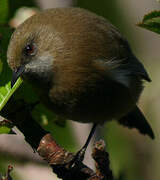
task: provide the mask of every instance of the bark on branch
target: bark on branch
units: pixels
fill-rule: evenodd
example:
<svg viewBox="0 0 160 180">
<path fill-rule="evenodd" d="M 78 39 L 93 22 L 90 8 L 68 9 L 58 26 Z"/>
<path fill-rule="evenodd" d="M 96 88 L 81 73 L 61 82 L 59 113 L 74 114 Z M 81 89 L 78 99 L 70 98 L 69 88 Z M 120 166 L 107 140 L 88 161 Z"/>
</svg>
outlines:
<svg viewBox="0 0 160 180">
<path fill-rule="evenodd" d="M 5 111 L 1 111 L 1 115 L 6 118 L 12 121 L 19 129 L 24 135 L 25 136 L 25 140 L 30 144 L 32 148 L 36 150 L 42 158 L 46 160 L 52 169 L 54 173 L 56 173 L 58 177 L 64 180 L 113 180 L 112 172 L 110 169 L 109 165 L 110 165 L 108 153 L 105 150 L 105 144 L 103 140 L 96 142 L 93 148 L 93 151 L 92 156 L 95 161 L 96 165 L 96 172 L 95 172 L 84 164 L 79 162 L 78 166 L 71 166 L 71 162 L 73 159 L 75 155 L 74 154 L 69 152 L 57 144 L 53 137 L 38 124 L 32 117 L 29 108 L 26 108 L 26 104 L 25 106 L 23 102 L 18 105 L 16 105 L 16 109 L 12 108 L 13 110 L 13 111 L 9 113 L 5 113 L 7 112 L 7 108 L 11 109 L 11 108 L 6 106 Z M 10 107 L 14 107 L 15 102 L 14 101 L 9 103 Z"/>
</svg>

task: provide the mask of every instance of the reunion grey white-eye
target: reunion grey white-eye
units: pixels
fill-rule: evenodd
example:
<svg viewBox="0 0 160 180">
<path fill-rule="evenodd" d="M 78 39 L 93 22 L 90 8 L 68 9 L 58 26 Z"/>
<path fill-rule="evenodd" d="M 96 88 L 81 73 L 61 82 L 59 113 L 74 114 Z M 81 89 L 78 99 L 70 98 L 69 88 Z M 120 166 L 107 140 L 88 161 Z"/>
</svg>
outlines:
<svg viewBox="0 0 160 180">
<path fill-rule="evenodd" d="M 7 56 L 9 65 L 13 71 L 12 87 L 20 75 L 25 80 L 31 83 L 39 96 L 41 101 L 51 110 L 57 114 L 65 118 L 85 123 L 91 122 L 97 125 L 110 120 L 115 119 L 122 124 L 131 128 L 137 128 L 142 134 L 148 134 L 151 138 L 155 138 L 151 128 L 138 108 L 136 104 L 143 89 L 143 80 L 151 81 L 144 67 L 138 59 L 133 54 L 127 41 L 113 25 L 109 23 L 106 19 L 86 10 L 79 8 L 57 8 L 43 11 L 29 18 L 16 29 L 12 36 L 9 44 Z M 94 125 L 93 132 L 95 127 Z"/>
</svg>

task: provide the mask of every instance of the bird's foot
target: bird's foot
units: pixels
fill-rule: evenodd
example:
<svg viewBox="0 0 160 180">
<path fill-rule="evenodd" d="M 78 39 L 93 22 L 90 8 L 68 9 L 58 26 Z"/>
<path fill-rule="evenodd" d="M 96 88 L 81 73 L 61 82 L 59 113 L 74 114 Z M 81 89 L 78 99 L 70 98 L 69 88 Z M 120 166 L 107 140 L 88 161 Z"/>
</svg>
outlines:
<svg viewBox="0 0 160 180">
<path fill-rule="evenodd" d="M 92 128 L 88 137 L 83 147 L 78 151 L 73 159 L 70 163 L 69 167 L 71 168 L 75 167 L 79 167 L 83 160 L 84 160 L 84 156 L 89 143 L 94 133 L 97 126 L 97 124 L 93 124 Z"/>
<path fill-rule="evenodd" d="M 81 149 L 76 153 L 74 157 L 69 163 L 70 164 L 67 164 L 69 171 L 70 172 L 66 173 L 64 180 L 68 180 L 74 177 L 74 176 L 76 177 L 78 171 L 82 164 L 82 160 L 83 161 L 86 149 L 87 148 L 83 148 Z"/>
<path fill-rule="evenodd" d="M 77 167 L 83 162 L 86 149 L 87 148 L 83 148 L 81 149 L 76 153 L 74 157 L 70 163 L 70 168 Z"/>
</svg>

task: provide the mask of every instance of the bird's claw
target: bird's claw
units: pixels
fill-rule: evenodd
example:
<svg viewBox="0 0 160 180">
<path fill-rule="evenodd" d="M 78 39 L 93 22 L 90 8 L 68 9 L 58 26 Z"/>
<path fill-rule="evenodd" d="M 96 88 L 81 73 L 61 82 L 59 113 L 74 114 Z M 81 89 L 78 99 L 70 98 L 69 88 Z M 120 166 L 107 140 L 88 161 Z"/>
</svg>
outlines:
<svg viewBox="0 0 160 180">
<path fill-rule="evenodd" d="M 81 164 L 84 159 L 84 155 L 85 155 L 86 148 L 83 148 L 81 149 L 76 153 L 74 157 L 70 163 L 70 168 L 72 168 L 76 166 L 79 166 L 80 162 Z"/>
</svg>

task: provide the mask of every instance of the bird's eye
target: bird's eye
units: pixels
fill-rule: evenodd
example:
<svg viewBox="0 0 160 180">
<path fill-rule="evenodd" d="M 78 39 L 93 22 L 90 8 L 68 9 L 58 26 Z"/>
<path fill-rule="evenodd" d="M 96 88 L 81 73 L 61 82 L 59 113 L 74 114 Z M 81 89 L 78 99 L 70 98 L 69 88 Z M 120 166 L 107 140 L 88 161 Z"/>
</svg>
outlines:
<svg viewBox="0 0 160 180">
<path fill-rule="evenodd" d="M 36 54 L 37 50 L 35 43 L 30 43 L 32 44 L 27 44 L 25 48 L 24 49 L 24 54 L 27 56 L 34 56 Z"/>
</svg>

